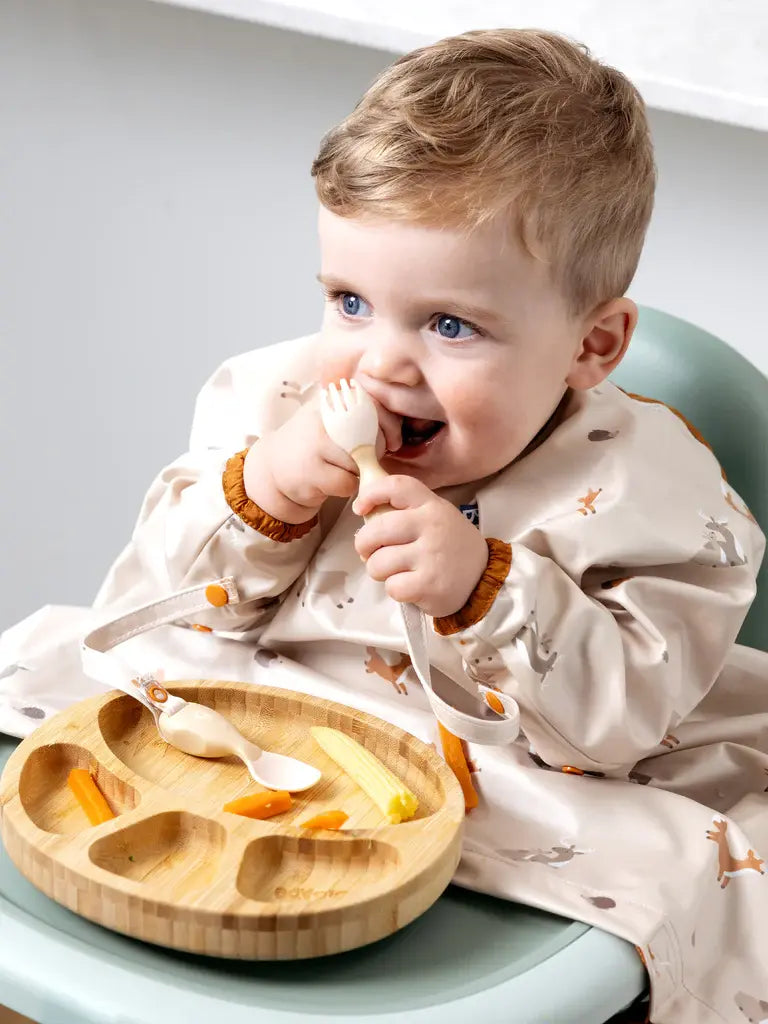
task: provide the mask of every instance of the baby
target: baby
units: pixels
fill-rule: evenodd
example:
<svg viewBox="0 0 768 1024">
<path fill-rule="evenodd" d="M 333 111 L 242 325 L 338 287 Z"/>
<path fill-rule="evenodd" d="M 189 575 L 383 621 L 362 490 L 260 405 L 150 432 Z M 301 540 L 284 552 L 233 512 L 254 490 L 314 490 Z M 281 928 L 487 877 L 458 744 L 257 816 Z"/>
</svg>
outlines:
<svg viewBox="0 0 768 1024">
<path fill-rule="evenodd" d="M 741 1020 L 735 994 L 768 999 L 762 956 L 768 936 L 768 882 L 758 848 L 768 849 L 765 660 L 733 644 L 752 599 L 765 540 L 749 511 L 724 480 L 713 453 L 681 417 L 659 403 L 626 394 L 607 380 L 626 352 L 639 314 L 625 293 L 635 272 L 652 209 L 656 175 L 643 101 L 624 75 L 595 61 L 586 49 L 545 31 L 469 31 L 406 55 L 381 75 L 351 114 L 324 139 L 315 164 L 325 313 L 320 334 L 232 358 L 199 395 L 189 452 L 161 472 L 146 498 L 131 542 L 111 571 L 96 602 L 100 610 L 131 607 L 216 578 L 234 576 L 241 599 L 183 621 L 199 634 L 167 627 L 153 650 L 196 676 L 202 658 L 243 678 L 257 642 L 255 679 L 311 690 L 374 711 L 430 741 L 435 721 L 410 667 L 396 602 L 414 603 L 431 619 L 430 658 L 437 688 L 457 705 L 477 681 L 510 695 L 520 706 L 522 736 L 508 747 L 469 746 L 481 802 L 469 817 L 459 883 L 591 922 L 635 942 L 651 977 L 651 1021 L 672 1024 Z M 318 401 L 321 385 L 353 377 L 375 401 L 380 423 L 379 456 L 389 475 L 359 492 L 355 463 L 324 433 Z M 46 666 L 28 650 L 24 686 Z M 392 508 L 364 523 L 361 518 L 385 503 Z"/>
</svg>

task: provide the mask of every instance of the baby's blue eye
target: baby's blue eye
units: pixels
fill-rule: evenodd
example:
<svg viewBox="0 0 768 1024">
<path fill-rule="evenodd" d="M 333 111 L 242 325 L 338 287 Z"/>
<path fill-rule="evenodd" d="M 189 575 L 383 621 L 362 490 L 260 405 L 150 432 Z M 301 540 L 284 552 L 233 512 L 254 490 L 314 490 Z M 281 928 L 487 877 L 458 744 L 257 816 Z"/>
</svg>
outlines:
<svg viewBox="0 0 768 1024">
<path fill-rule="evenodd" d="M 450 340 L 461 340 L 473 336 L 476 332 L 475 328 L 466 322 L 456 317 L 445 315 L 440 315 L 435 324 L 438 333 L 443 337 Z"/>
<path fill-rule="evenodd" d="M 344 315 L 351 317 L 367 316 L 371 313 L 370 306 L 362 298 L 353 293 L 343 293 L 340 295 L 341 309 Z"/>
</svg>

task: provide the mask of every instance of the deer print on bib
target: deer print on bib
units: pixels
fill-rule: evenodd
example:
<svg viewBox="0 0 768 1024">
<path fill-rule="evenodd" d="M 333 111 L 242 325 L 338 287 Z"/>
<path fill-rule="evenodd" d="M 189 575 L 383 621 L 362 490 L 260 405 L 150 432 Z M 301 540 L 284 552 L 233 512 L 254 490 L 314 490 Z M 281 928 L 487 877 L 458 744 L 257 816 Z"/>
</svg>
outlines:
<svg viewBox="0 0 768 1024">
<path fill-rule="evenodd" d="M 408 692 L 403 678 L 411 667 L 411 661 L 409 656 L 403 653 L 387 651 L 381 649 L 368 646 L 366 650 L 367 657 L 365 663 L 366 673 L 373 673 L 390 683 L 398 694 L 407 696 Z"/>
<path fill-rule="evenodd" d="M 317 382 L 305 383 L 303 384 L 288 380 L 284 380 L 281 382 L 284 389 L 280 391 L 280 397 L 286 399 L 293 399 L 301 406 L 307 403 L 318 389 Z"/>
<path fill-rule="evenodd" d="M 732 878 L 749 873 L 764 874 L 764 860 L 758 857 L 752 849 L 747 850 L 746 856 L 742 858 L 735 858 L 730 849 L 727 836 L 728 822 L 723 819 L 714 818 L 713 823 L 713 828 L 706 833 L 707 838 L 715 843 L 718 849 L 718 870 L 717 879 L 722 889 L 726 888 Z"/>
</svg>

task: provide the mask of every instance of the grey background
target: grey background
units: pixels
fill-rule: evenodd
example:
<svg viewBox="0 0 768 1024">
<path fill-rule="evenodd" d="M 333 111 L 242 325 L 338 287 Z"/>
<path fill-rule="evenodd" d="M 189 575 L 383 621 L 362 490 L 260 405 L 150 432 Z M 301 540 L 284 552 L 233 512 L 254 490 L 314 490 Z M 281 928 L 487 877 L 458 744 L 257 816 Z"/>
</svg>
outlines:
<svg viewBox="0 0 768 1024">
<path fill-rule="evenodd" d="M 219 362 L 231 354 L 316 329 L 319 316 L 314 195 L 308 169 L 323 131 L 346 113 L 391 54 L 137 0 L 0 0 L 0 539 L 0 630 L 45 603 L 88 604 L 107 568 L 129 535 L 143 494 L 156 471 L 185 448 L 195 393 Z M 761 292 L 768 277 L 768 211 L 764 192 L 768 169 L 768 135 L 656 111 L 651 113 L 661 175 L 657 208 L 643 261 L 630 294 L 637 300 L 679 314 L 725 337 L 765 372 L 768 365 Z"/>
</svg>

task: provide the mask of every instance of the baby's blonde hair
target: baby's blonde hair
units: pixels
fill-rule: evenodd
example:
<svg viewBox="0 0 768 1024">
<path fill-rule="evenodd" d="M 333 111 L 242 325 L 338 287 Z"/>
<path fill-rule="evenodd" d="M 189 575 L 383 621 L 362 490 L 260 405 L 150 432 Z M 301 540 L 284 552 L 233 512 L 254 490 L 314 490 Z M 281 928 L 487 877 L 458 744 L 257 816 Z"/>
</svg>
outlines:
<svg viewBox="0 0 768 1024">
<path fill-rule="evenodd" d="M 341 216 L 376 216 L 472 229 L 503 211 L 511 214 L 530 253 L 546 260 L 573 313 L 581 313 L 625 293 L 635 272 L 652 210 L 656 174 L 644 103 L 636 89 L 622 73 L 595 60 L 587 48 L 552 32 L 501 29 L 467 32 L 424 47 L 400 58 L 375 80 L 352 113 L 326 135 L 311 169 L 321 204 Z"/>
</svg>

